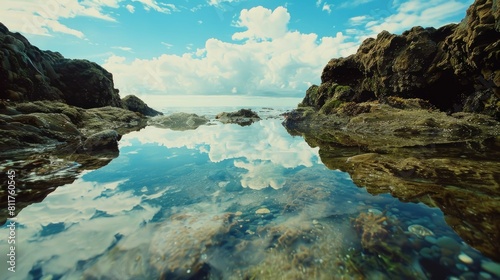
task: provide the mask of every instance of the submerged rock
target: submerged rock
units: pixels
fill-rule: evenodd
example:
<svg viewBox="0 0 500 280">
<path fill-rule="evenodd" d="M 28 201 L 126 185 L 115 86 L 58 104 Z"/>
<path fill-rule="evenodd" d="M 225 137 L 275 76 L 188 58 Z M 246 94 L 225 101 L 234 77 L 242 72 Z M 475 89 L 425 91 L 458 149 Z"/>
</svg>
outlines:
<svg viewBox="0 0 500 280">
<path fill-rule="evenodd" d="M 421 237 L 430 236 L 434 235 L 434 233 L 429 229 L 421 225 L 413 224 L 415 225 L 411 225 L 408 227 L 408 231 L 417 235 Z"/>
<path fill-rule="evenodd" d="M 254 212 L 257 214 L 267 214 L 271 213 L 269 209 L 265 208 L 260 208 Z"/>
<path fill-rule="evenodd" d="M 228 112 L 223 112 L 217 115 L 216 118 L 217 119 L 223 123 L 234 123 L 238 124 L 242 126 L 247 126 L 257 121 L 261 120 L 261 119 L 258 115 L 258 114 L 249 109 L 240 109 L 240 110 L 236 112 L 226 113 Z"/>
<path fill-rule="evenodd" d="M 206 124 L 210 121 L 206 117 L 182 112 L 178 113 L 174 113 L 170 115 L 166 116 L 159 116 L 152 118 L 148 121 L 148 124 L 156 127 L 163 128 L 168 128 L 174 130 L 181 130 L 179 131 L 195 129 L 202 125 Z"/>
</svg>

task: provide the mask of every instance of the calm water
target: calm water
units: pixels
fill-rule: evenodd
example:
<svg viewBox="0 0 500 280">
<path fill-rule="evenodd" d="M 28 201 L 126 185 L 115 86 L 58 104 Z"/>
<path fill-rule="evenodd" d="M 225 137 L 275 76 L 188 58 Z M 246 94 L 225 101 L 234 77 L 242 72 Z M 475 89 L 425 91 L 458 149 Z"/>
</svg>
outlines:
<svg viewBox="0 0 500 280">
<path fill-rule="evenodd" d="M 188 131 L 175 131 L 150 127 L 124 136 L 120 143 L 120 156 L 101 169 L 84 173 L 74 183 L 59 187 L 41 202 L 25 207 L 17 217 L 17 264 L 15 273 L 7 272 L 6 258 L 7 244 L 5 238 L 0 240 L 2 256 L 0 279 L 313 279 L 498 279 L 499 266 L 463 242 L 445 222 L 440 210 L 420 204 L 402 203 L 388 195 L 373 196 L 352 183 L 348 174 L 326 168 L 319 159 L 316 149 L 310 148 L 301 137 L 291 137 L 281 125 L 281 110 L 259 109 L 260 116 L 275 116 L 249 126 L 213 124 Z M 213 117 L 221 108 L 183 108 L 183 111 L 195 111 Z M 4 226 L 0 231 L 0 236 L 8 236 L 8 229 Z"/>
</svg>

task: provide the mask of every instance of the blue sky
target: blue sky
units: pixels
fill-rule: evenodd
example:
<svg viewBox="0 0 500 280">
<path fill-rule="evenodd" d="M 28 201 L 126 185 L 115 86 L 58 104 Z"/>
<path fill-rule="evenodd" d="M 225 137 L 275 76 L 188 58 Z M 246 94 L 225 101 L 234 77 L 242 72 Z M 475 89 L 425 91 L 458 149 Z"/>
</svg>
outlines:
<svg viewBox="0 0 500 280">
<path fill-rule="evenodd" d="M 319 83 L 322 69 L 329 59 L 354 53 L 361 42 L 383 30 L 398 33 L 417 25 L 438 27 L 451 22 L 459 22 L 465 15 L 465 11 L 473 0 L 347 0 L 305 0 L 301 1 L 263 0 L 44 0 L 1 0 L 0 19 L 10 30 L 20 32 L 39 48 L 57 51 L 69 58 L 82 58 L 97 62 L 114 75 L 115 87 L 119 88 L 122 96 L 129 94 L 157 94 L 161 95 L 212 94 L 273 96 L 303 96 L 305 91 L 310 85 Z"/>
</svg>

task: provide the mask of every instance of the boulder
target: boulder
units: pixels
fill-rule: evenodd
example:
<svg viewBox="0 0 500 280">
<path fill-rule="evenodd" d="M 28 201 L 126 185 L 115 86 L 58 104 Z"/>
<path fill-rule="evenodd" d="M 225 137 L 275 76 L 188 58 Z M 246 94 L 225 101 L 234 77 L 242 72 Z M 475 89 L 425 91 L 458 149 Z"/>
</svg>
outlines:
<svg viewBox="0 0 500 280">
<path fill-rule="evenodd" d="M 113 84 L 112 75 L 103 68 L 95 63 L 85 60 L 64 58 L 59 52 L 43 51 L 30 44 L 28 40 L 20 34 L 11 32 L 0 22 L 0 79 L 0 99 L 8 99 L 16 101 L 53 100 L 61 101 L 68 104 L 85 108 L 108 106 L 122 107 L 118 93 Z"/>
<path fill-rule="evenodd" d="M 181 130 L 179 131 L 195 129 L 202 125 L 206 124 L 210 121 L 206 117 L 182 112 L 174 113 L 170 115 L 166 116 L 159 116 L 149 119 L 148 124 L 156 127 L 163 128 L 168 128 L 174 130 Z"/>
<path fill-rule="evenodd" d="M 125 108 L 131 111 L 140 113 L 146 116 L 153 116 L 162 115 L 164 114 L 151 108 L 144 102 L 136 96 L 134 95 L 128 95 L 122 99 L 122 102 Z"/>
<path fill-rule="evenodd" d="M 83 144 L 83 149 L 88 152 L 95 152 L 101 150 L 107 149 L 116 150 L 118 149 L 118 142 L 122 137 L 114 130 L 106 130 L 93 134 L 87 138 Z"/>
<path fill-rule="evenodd" d="M 254 112 L 250 109 L 240 109 L 239 111 L 233 112 L 227 113 L 229 112 L 223 112 L 217 115 L 216 117 L 220 122 L 225 123 L 233 123 L 238 124 L 242 126 L 247 126 L 257 121 L 261 120 L 257 113 Z"/>
</svg>

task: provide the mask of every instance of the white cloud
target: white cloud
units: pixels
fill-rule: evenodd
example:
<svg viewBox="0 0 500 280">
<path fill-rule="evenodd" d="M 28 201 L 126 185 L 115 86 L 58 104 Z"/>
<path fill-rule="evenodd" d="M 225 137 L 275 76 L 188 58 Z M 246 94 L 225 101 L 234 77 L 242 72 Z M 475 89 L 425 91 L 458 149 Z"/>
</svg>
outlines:
<svg viewBox="0 0 500 280">
<path fill-rule="evenodd" d="M 357 6 L 372 2 L 375 0 L 348 0 L 346 1 L 345 1 L 338 7 L 343 8 L 348 8 L 357 7 Z"/>
<path fill-rule="evenodd" d="M 320 6 L 322 2 L 322 0 L 317 0 L 316 3 L 316 7 L 320 7 Z"/>
<path fill-rule="evenodd" d="M 116 46 L 111 48 L 116 49 L 128 52 L 132 52 L 132 48 L 128 47 Z"/>
<path fill-rule="evenodd" d="M 135 7 L 132 5 L 128 4 L 127 6 L 126 4 L 126 8 L 130 13 L 134 13 L 135 11 Z"/>
<path fill-rule="evenodd" d="M 279 7 L 273 11 L 262 7 L 257 7 L 249 10 L 242 10 L 237 24 L 247 30 L 233 34 L 233 39 L 240 40 L 235 42 L 226 42 L 213 38 L 206 40 L 204 47 L 182 55 L 172 55 L 166 54 L 150 59 L 137 59 L 125 62 L 117 62 L 120 57 L 112 56 L 102 65 L 114 75 L 115 86 L 124 94 L 158 93 L 165 94 L 230 94 L 235 86 L 240 94 L 264 95 L 268 94 L 301 95 L 313 83 L 318 83 L 324 64 L 333 57 L 346 56 L 356 51 L 358 42 L 352 42 L 342 33 L 337 33 L 335 37 L 319 37 L 315 33 L 307 34 L 286 30 L 290 16 L 285 8 Z"/>
<path fill-rule="evenodd" d="M 352 25 L 359 25 L 366 21 L 369 18 L 366 16 L 355 16 L 357 17 L 353 17 L 349 19 L 349 23 Z"/>
<path fill-rule="evenodd" d="M 102 8 L 107 7 L 116 8 L 121 0 L 90 0 L 79 2 L 76 0 L 67 0 L 63 1 L 59 0 L 2 0 L 2 4 L 0 7 L 0 17 L 3 23 L 7 25 L 9 29 L 27 34 L 50 36 L 54 33 L 62 33 L 72 35 L 82 39 L 85 37 L 83 33 L 60 22 L 61 19 L 74 18 L 80 16 L 90 17 L 108 21 L 116 21 L 113 17 L 107 14 L 103 13 Z"/>
<path fill-rule="evenodd" d="M 329 12 L 327 13 L 330 14 L 332 10 L 331 11 L 331 6 L 333 5 L 325 3 L 324 4 L 322 8 L 322 12 L 323 11 Z"/>
<path fill-rule="evenodd" d="M 209 0 L 207 1 L 208 5 L 213 6 L 220 6 L 224 3 L 235 3 L 243 1 L 241 0 Z"/>
<path fill-rule="evenodd" d="M 173 4 L 167 4 L 153 0 L 131 0 L 134 2 L 139 2 L 143 4 L 145 10 L 149 11 L 151 9 L 161 13 L 169 14 L 173 12 L 179 11 L 179 9 Z"/>
<path fill-rule="evenodd" d="M 411 0 L 403 3 L 399 3 L 394 7 L 395 13 L 389 16 L 382 18 L 375 18 L 366 24 L 366 26 L 372 33 L 374 35 L 384 30 L 391 32 L 396 33 L 406 30 L 414 26 L 421 25 L 425 27 L 433 26 L 434 27 L 439 27 L 450 22 L 450 18 L 463 13 L 472 1 L 444 0 L 429 1 L 419 0 Z"/>
<path fill-rule="evenodd" d="M 232 36 L 233 40 L 254 39 L 271 39 L 281 37 L 287 32 L 287 25 L 290 19 L 290 15 L 285 7 L 279 7 L 272 11 L 261 6 L 257 6 L 249 10 L 245 9 L 241 11 L 239 19 L 235 25 L 239 27 L 247 28 L 246 31 L 236 33 Z"/>
<path fill-rule="evenodd" d="M 161 44 L 165 46 L 169 49 L 172 47 L 173 47 L 173 45 L 165 42 L 161 42 Z"/>
</svg>

